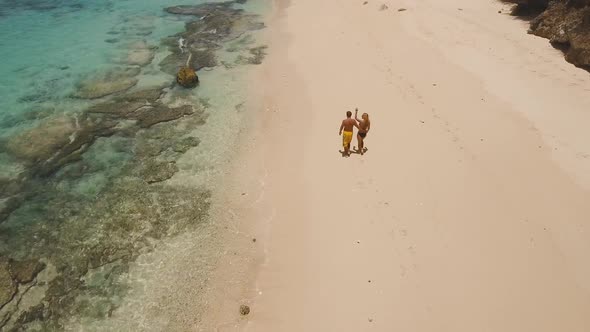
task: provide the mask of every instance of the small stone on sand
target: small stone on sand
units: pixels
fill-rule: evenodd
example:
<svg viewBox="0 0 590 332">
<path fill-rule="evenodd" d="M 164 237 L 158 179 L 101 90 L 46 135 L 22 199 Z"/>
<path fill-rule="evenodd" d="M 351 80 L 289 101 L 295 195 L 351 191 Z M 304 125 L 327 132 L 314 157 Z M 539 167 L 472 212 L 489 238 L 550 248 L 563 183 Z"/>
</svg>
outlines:
<svg viewBox="0 0 590 332">
<path fill-rule="evenodd" d="M 240 308 L 240 314 L 244 316 L 249 314 L 250 312 L 250 307 L 246 305 L 241 305 Z"/>
<path fill-rule="evenodd" d="M 408 9 L 403 8 L 399 8 L 398 11 L 399 12 L 405 11 Z"/>
</svg>

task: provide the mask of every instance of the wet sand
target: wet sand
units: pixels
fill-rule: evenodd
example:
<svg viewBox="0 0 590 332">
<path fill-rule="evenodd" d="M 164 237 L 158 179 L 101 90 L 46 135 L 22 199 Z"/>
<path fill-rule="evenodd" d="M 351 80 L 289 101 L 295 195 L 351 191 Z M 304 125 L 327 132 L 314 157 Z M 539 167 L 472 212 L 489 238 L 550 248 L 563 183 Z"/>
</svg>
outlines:
<svg viewBox="0 0 590 332">
<path fill-rule="evenodd" d="M 215 289 L 220 303 L 213 306 L 211 317 L 219 331 L 590 331 L 590 230 L 590 141 L 587 129 L 590 122 L 590 74 L 571 65 L 543 39 L 526 35 L 527 24 L 508 15 L 508 6 L 495 1 L 386 1 L 294 0 L 290 3 L 276 2 L 269 55 L 259 73 L 263 102 L 253 139 L 244 146 L 233 188 L 236 228 L 243 247 L 253 237 L 257 239 L 243 254 L 251 258 L 236 261 L 228 258 L 219 269 L 226 276 L 239 269 L 240 277 Z M 341 158 L 338 128 L 346 110 L 357 108 L 371 115 L 372 129 L 366 140 L 367 154 Z M 238 305 L 247 304 L 253 309 L 248 316 L 239 318 Z"/>
</svg>

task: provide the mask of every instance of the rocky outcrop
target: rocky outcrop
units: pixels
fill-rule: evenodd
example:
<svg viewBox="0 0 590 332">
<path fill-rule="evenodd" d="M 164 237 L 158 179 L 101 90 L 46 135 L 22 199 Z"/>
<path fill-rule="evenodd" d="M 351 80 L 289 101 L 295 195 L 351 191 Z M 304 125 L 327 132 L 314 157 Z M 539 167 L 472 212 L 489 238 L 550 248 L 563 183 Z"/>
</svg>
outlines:
<svg viewBox="0 0 590 332">
<path fill-rule="evenodd" d="M 566 60 L 574 65 L 588 69 L 590 69 L 590 0 L 557 0 L 551 1 L 535 0 L 510 0 L 509 2 L 519 3 L 522 6 L 531 6 L 542 9 L 542 13 L 532 20 L 530 24 L 530 33 L 549 39 L 553 45 L 564 51 Z"/>
<path fill-rule="evenodd" d="M 567 1 L 552 1 L 546 11 L 545 11 L 531 22 L 531 32 L 539 36 L 547 38 L 554 44 L 565 51 L 566 60 L 578 66 L 590 69 L 590 0 L 571 0 Z"/>
<path fill-rule="evenodd" d="M 185 27 L 186 31 L 175 36 L 165 39 L 165 43 L 171 53 L 159 64 L 162 71 L 175 76 L 181 67 L 188 67 L 197 71 L 204 68 L 212 68 L 218 65 L 216 51 L 222 48 L 223 43 L 239 38 L 247 32 L 264 28 L 264 23 L 260 22 L 258 16 L 247 14 L 241 9 L 235 7 L 235 3 L 242 3 L 242 1 L 229 1 L 218 3 L 208 3 L 192 6 L 179 6 L 171 7 L 164 9 L 169 13 L 179 15 L 186 15 L 197 16 L 197 20 L 186 23 Z M 179 47 L 179 41 L 181 37 L 184 42 L 185 48 Z"/>
<path fill-rule="evenodd" d="M 196 86 L 199 82 L 198 76 L 193 68 L 183 67 L 178 71 L 178 72 L 176 76 L 176 80 L 178 84 L 186 88 L 191 88 Z"/>
</svg>

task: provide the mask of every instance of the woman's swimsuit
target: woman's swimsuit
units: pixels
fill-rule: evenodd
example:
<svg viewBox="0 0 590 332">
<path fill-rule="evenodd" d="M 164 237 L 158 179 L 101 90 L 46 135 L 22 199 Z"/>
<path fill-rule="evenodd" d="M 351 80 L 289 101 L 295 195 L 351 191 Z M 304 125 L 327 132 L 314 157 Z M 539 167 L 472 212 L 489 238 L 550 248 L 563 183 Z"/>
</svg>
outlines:
<svg viewBox="0 0 590 332">
<path fill-rule="evenodd" d="M 367 134 L 367 132 L 360 132 L 359 130 L 358 134 L 361 138 L 365 138 Z"/>
</svg>

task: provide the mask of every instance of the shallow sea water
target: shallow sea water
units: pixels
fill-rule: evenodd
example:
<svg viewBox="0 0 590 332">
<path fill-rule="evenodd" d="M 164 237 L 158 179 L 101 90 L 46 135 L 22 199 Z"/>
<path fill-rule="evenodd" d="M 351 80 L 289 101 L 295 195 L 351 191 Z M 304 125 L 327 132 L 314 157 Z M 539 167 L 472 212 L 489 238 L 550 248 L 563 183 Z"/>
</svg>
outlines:
<svg viewBox="0 0 590 332">
<path fill-rule="evenodd" d="M 200 86 L 189 90 L 170 85 L 175 79 L 158 65 L 167 58 L 179 34 L 185 32 L 185 24 L 200 19 L 196 16 L 168 14 L 163 8 L 179 5 L 198 5 L 206 1 L 184 0 L 69 1 L 63 0 L 33 0 L 21 2 L 0 0 L 0 160 L 0 330 L 90 330 L 94 331 L 133 330 L 167 330 L 177 318 L 169 318 L 165 307 L 180 310 L 183 303 L 174 304 L 172 286 L 162 285 L 163 280 L 188 272 L 192 281 L 205 287 L 208 274 L 219 251 L 215 233 L 219 223 L 207 213 L 225 165 L 229 163 L 248 111 L 243 108 L 248 74 L 257 61 L 251 60 L 253 48 L 263 46 L 259 40 L 260 26 L 249 28 L 219 42 L 215 49 L 217 65 L 199 71 Z M 89 113 L 89 108 L 111 103 L 123 103 L 128 94 L 152 87 L 161 87 L 164 95 L 156 102 L 166 107 L 192 106 L 194 114 L 140 128 L 135 118 L 113 120 L 107 116 Z M 76 97 L 81 83 L 94 75 L 121 68 L 138 69 L 137 84 L 128 90 L 93 99 Z M 117 123 L 72 152 L 54 167 L 60 149 L 55 146 L 71 144 L 97 121 Z M 245 10 L 238 15 L 255 15 L 247 19 L 261 24 L 271 5 L 266 0 L 252 0 L 234 4 L 229 7 Z M 153 53 L 153 60 L 140 66 L 125 61 L 131 46 L 139 43 Z M 37 263 L 33 281 L 17 279 L 13 261 Z M 48 145 L 53 154 L 31 159 L 29 151 L 54 137 L 57 143 Z M 195 290 L 195 301 L 203 301 L 202 292 Z M 3 267 L 13 279 L 3 280 Z M 64 138 L 59 133 L 71 129 L 72 133 Z M 24 149 L 14 152 L 15 140 Z M 13 300 L 2 304 L 7 293 Z"/>
</svg>

